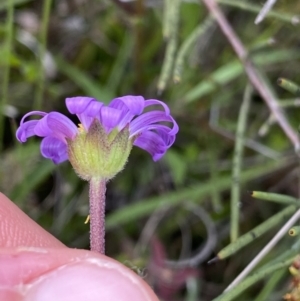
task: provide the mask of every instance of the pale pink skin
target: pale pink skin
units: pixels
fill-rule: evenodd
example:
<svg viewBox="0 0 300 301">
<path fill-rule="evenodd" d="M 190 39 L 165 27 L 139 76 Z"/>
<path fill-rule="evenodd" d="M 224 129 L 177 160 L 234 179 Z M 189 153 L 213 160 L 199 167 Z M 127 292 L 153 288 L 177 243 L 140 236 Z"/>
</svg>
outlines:
<svg viewBox="0 0 300 301">
<path fill-rule="evenodd" d="M 0 193 L 0 300 L 13 301 L 29 300 L 34 301 L 62 300 L 109 301 L 113 300 L 124 301 L 158 301 L 151 288 L 136 274 L 121 264 L 107 256 L 85 250 L 71 249 L 67 247 L 33 221 L 5 196 Z"/>
</svg>

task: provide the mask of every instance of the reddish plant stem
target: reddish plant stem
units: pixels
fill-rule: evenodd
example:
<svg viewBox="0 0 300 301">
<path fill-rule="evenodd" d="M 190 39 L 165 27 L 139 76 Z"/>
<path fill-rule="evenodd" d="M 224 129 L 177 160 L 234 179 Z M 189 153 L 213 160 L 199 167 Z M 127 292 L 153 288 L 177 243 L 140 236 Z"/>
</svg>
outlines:
<svg viewBox="0 0 300 301">
<path fill-rule="evenodd" d="M 90 187 L 89 188 L 90 215 L 90 245 L 91 251 L 100 252 L 98 253 L 105 254 L 105 202 L 106 182 L 104 179 L 92 178 L 89 183 Z"/>
<path fill-rule="evenodd" d="M 297 134 L 290 125 L 283 112 L 279 106 L 273 94 L 268 87 L 264 84 L 258 71 L 251 60 L 249 58 L 246 50 L 244 46 L 230 25 L 222 12 L 219 8 L 215 0 L 201 0 L 205 4 L 207 8 L 214 17 L 221 29 L 224 34 L 227 38 L 237 55 L 243 64 L 246 72 L 250 81 L 265 101 L 270 110 L 274 116 L 279 125 L 285 133 L 294 146 L 296 151 L 299 151 L 299 139 Z"/>
</svg>

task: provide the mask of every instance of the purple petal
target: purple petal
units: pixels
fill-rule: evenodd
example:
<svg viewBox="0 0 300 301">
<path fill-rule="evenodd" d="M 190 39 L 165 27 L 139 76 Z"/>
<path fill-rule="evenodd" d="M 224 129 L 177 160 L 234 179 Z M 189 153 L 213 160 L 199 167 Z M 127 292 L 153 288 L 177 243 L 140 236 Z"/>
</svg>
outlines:
<svg viewBox="0 0 300 301">
<path fill-rule="evenodd" d="M 83 126 L 86 131 L 88 131 L 89 128 L 91 124 L 94 119 L 95 118 L 90 117 L 83 113 L 82 114 L 78 114 L 77 116 L 80 121 L 80 122 Z"/>
<path fill-rule="evenodd" d="M 43 117 L 43 118 L 39 120 L 37 125 L 36 126 L 34 130 L 35 135 L 42 137 L 50 136 L 53 132 L 49 127 L 47 121 L 48 113 L 47 115 Z"/>
<path fill-rule="evenodd" d="M 66 105 L 71 114 L 75 114 L 77 115 L 81 123 L 84 127 L 87 131 L 96 116 L 99 120 L 100 110 L 103 105 L 103 103 L 96 100 L 96 99 L 88 97 L 74 97 L 72 98 L 66 98 Z"/>
<path fill-rule="evenodd" d="M 145 103 L 145 107 L 151 106 L 154 105 L 159 105 L 163 106 L 166 115 L 170 115 L 170 110 L 168 106 L 163 102 L 155 99 L 149 99 L 151 100 L 146 100 Z"/>
<path fill-rule="evenodd" d="M 71 114 L 81 114 L 86 108 L 93 99 L 94 101 L 94 98 L 88 97 L 83 97 L 79 96 L 79 97 L 66 98 L 65 102 L 68 109 Z"/>
<path fill-rule="evenodd" d="M 164 112 L 160 111 L 150 111 L 152 112 L 148 112 L 141 115 L 131 122 L 130 127 L 130 137 L 147 130 L 151 127 L 153 130 L 153 124 L 160 122 L 171 122 L 173 123 L 173 127 L 174 128 L 170 129 L 169 135 L 175 135 L 178 131 L 178 126 L 174 119 L 170 116 L 166 115 Z"/>
<path fill-rule="evenodd" d="M 130 96 L 126 96 L 113 99 L 109 105 L 109 107 L 117 109 L 121 111 L 122 111 L 118 126 L 118 129 L 121 130 L 137 115 L 139 115 L 143 112 L 145 101 L 143 97 L 141 96 L 132 96 L 128 95 Z"/>
<path fill-rule="evenodd" d="M 145 132 L 144 132 L 134 141 L 134 145 L 135 145 L 145 150 L 151 154 L 154 161 L 158 161 L 166 152 L 168 148 L 165 144 L 162 138 L 157 134 L 153 132 L 149 131 Z"/>
<path fill-rule="evenodd" d="M 56 112 L 51 112 L 40 120 L 36 126 L 34 130 L 35 134 L 42 137 L 52 136 L 57 138 L 61 140 L 61 141 L 65 141 L 65 138 L 68 138 L 73 139 L 76 135 L 78 133 L 78 129 L 77 128 L 71 120 L 64 115 L 60 113 Z"/>
<path fill-rule="evenodd" d="M 135 115 L 139 115 L 143 112 L 145 101 L 143 97 L 141 96 L 135 96 L 127 95 L 129 96 L 119 97 L 114 99 L 110 102 L 109 107 L 110 107 L 121 110 L 126 112 L 129 111 L 133 114 Z"/>
<path fill-rule="evenodd" d="M 175 142 L 176 136 L 177 135 L 171 135 L 168 133 L 164 131 L 155 130 L 157 131 L 157 132 L 163 140 L 168 148 Z"/>
<path fill-rule="evenodd" d="M 103 103 L 96 100 L 94 100 L 90 102 L 82 114 L 84 114 L 90 117 L 94 117 L 99 116 L 101 109 L 104 105 Z"/>
<path fill-rule="evenodd" d="M 105 106 L 104 105 L 101 109 L 100 114 L 100 121 L 102 125 L 103 125 L 107 132 L 111 131 L 110 130 L 118 125 L 120 118 L 122 114 L 122 111 L 112 108 Z"/>
<path fill-rule="evenodd" d="M 16 133 L 16 135 L 17 139 L 21 142 L 26 142 L 28 138 L 35 135 L 34 130 L 35 127 L 39 121 L 40 120 L 30 120 L 32 121 L 23 122 L 18 129 Z"/>
<path fill-rule="evenodd" d="M 93 120 L 96 118 L 99 120 L 100 115 L 101 107 L 103 107 L 103 103 L 102 103 L 98 101 L 94 100 L 92 101 L 91 101 L 82 113 L 77 115 L 80 121 L 83 125 L 86 130 L 88 130 Z"/>
<path fill-rule="evenodd" d="M 24 115 L 22 119 L 21 120 L 20 125 L 21 125 L 23 124 L 25 119 L 29 116 L 36 115 L 43 116 L 47 115 L 47 113 L 40 111 L 32 111 Z"/>
<path fill-rule="evenodd" d="M 68 160 L 67 148 L 67 144 L 58 139 L 57 139 L 53 137 L 47 137 L 42 140 L 40 148 L 41 152 L 42 155 L 46 158 L 50 159 L 56 164 L 58 164 L 64 161 Z"/>
<path fill-rule="evenodd" d="M 37 124 L 39 121 L 40 120 L 25 121 L 26 118 L 30 116 L 35 115 L 43 116 L 47 115 L 47 113 L 40 111 L 33 111 L 24 115 L 22 119 L 21 118 L 20 126 L 17 131 L 16 135 L 17 139 L 21 142 L 26 142 L 28 137 L 34 136 L 35 134 L 34 129 Z"/>
<path fill-rule="evenodd" d="M 174 143 L 176 136 L 175 134 L 170 134 L 171 130 L 170 128 L 164 125 L 160 125 L 154 124 L 156 125 L 149 126 L 145 132 L 153 130 L 156 133 L 161 137 L 165 144 L 168 148 Z"/>
</svg>

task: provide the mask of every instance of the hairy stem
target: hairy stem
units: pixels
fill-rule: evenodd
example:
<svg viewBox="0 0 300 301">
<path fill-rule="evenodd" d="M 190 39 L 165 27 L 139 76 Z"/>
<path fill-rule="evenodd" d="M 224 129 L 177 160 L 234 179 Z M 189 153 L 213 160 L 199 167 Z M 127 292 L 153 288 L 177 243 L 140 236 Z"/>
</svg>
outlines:
<svg viewBox="0 0 300 301">
<path fill-rule="evenodd" d="M 104 179 L 92 178 L 89 183 L 90 185 L 89 193 L 90 209 L 90 244 L 91 250 L 104 254 L 105 252 L 105 202 L 106 182 Z"/>
</svg>

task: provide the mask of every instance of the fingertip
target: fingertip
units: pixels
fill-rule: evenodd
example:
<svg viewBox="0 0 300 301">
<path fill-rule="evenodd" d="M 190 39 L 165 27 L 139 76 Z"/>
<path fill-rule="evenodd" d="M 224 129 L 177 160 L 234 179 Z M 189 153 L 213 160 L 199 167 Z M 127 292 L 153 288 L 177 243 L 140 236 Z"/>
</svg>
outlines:
<svg viewBox="0 0 300 301">
<path fill-rule="evenodd" d="M 158 301 L 154 295 L 143 281 L 133 274 L 121 267 L 116 267 L 115 263 L 102 261 L 94 258 L 90 258 L 76 263 L 70 263 L 46 275 L 32 283 L 30 288 L 24 300 L 29 301 L 45 301 L 49 300 L 64 301 L 76 301 L 78 300 L 93 301 L 97 300 L 106 301 L 116 300 L 121 301 Z"/>
<path fill-rule="evenodd" d="M 63 247 L 64 245 L 58 240 L 35 222 L 15 205 L 14 203 L 7 198 L 4 194 L 0 193 L 0 247 L 16 247 L 20 246 L 43 247 Z"/>
<path fill-rule="evenodd" d="M 66 301 L 70 300 L 74 301 L 78 300 L 93 301 L 99 300 L 104 301 L 112 300 L 125 301 L 158 301 L 158 300 L 151 288 L 135 273 L 120 263 L 106 256 L 89 251 L 64 248 L 59 249 L 57 248 L 46 249 L 34 248 L 20 248 L 16 249 L 0 249 L 0 265 L 3 269 L 0 272 L 0 293 L 3 292 L 3 288 L 15 290 L 16 296 L 21 293 L 25 301 L 44 301 L 53 300 L 58 301 L 62 300 Z"/>
<path fill-rule="evenodd" d="M 22 297 L 21 293 L 18 292 L 12 289 L 6 289 L 0 288 L 0 300 L 11 301 L 21 301 L 23 297 Z"/>
</svg>

